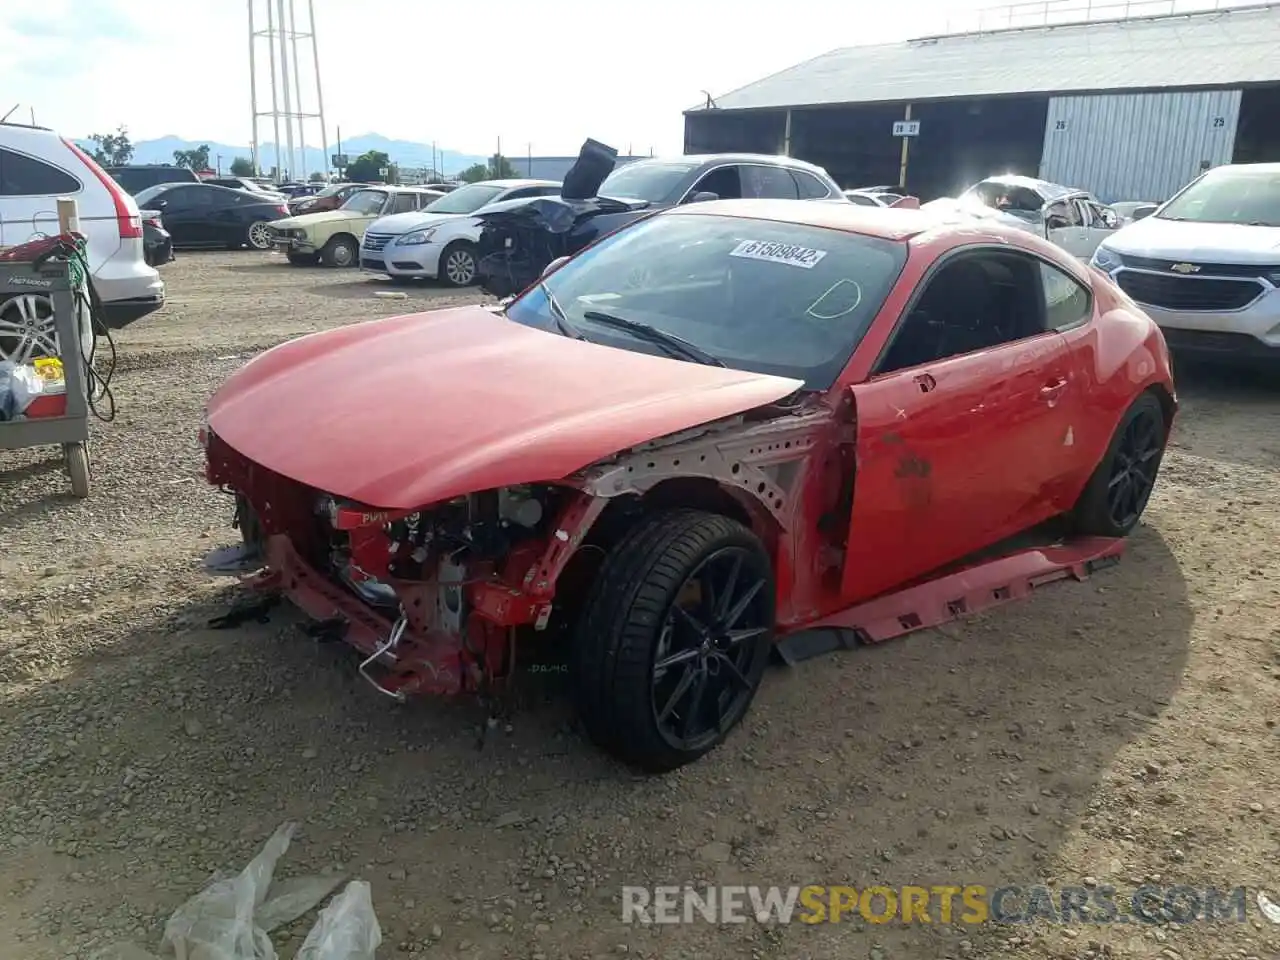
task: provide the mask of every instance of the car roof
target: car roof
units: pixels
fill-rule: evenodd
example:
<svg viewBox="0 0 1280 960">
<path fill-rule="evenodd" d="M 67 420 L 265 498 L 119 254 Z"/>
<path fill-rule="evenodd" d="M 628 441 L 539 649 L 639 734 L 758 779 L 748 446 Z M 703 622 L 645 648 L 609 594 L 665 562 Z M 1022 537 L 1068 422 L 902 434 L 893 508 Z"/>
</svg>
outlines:
<svg viewBox="0 0 1280 960">
<path fill-rule="evenodd" d="M 927 233 L 934 235 L 962 231 L 974 242 L 1022 242 L 1031 235 L 1023 230 L 993 222 L 979 221 L 965 215 L 940 210 L 862 206 L 850 203 L 801 200 L 717 200 L 675 207 L 663 212 L 662 216 L 678 216 L 703 214 L 776 221 L 876 237 L 887 240 L 902 242 Z"/>
<path fill-rule="evenodd" d="M 705 154 L 647 157 L 636 160 L 616 169 L 624 169 L 628 166 L 650 162 L 661 163 L 680 163 L 692 166 L 700 166 L 714 164 L 741 163 L 753 163 L 787 167 L 812 171 L 822 171 L 822 167 L 789 156 L 749 153 L 723 153 L 721 154 Z"/>
</svg>

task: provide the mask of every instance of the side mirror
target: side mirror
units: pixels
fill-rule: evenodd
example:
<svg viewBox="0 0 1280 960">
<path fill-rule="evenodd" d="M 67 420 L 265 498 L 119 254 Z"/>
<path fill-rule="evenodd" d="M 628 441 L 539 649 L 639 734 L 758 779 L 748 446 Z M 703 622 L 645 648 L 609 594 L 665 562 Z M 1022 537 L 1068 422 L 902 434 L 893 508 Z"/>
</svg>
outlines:
<svg viewBox="0 0 1280 960">
<path fill-rule="evenodd" d="M 157 198 L 150 202 L 149 208 L 152 209 L 163 210 L 167 205 L 167 200 L 161 198 Z"/>
<path fill-rule="evenodd" d="M 1158 207 L 1153 204 L 1137 207 L 1132 214 L 1132 220 L 1137 221 L 1145 218 L 1153 214 Z"/>
<path fill-rule="evenodd" d="M 694 203 L 712 201 L 720 199 L 719 194 L 709 191 L 698 191 L 690 198 L 689 202 Z"/>
<path fill-rule="evenodd" d="M 549 275 L 558 269 L 571 258 L 568 256 L 562 256 L 553 260 L 545 267 L 540 275 L 540 279 L 544 279 Z"/>
<path fill-rule="evenodd" d="M 1118 216 L 1115 211 L 1109 208 L 1104 208 L 1101 213 L 1102 220 L 1108 229 L 1115 229 L 1119 227 L 1120 221 Z"/>
</svg>

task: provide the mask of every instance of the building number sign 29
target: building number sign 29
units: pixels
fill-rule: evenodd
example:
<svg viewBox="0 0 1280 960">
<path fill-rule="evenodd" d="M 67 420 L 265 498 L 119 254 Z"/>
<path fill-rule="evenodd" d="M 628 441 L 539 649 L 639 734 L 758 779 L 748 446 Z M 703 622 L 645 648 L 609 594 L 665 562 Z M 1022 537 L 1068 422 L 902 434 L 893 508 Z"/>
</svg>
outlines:
<svg viewBox="0 0 1280 960">
<path fill-rule="evenodd" d="M 1225 127 L 1225 118 L 1220 116 L 1212 118 L 1212 128 L 1221 128 Z"/>
</svg>

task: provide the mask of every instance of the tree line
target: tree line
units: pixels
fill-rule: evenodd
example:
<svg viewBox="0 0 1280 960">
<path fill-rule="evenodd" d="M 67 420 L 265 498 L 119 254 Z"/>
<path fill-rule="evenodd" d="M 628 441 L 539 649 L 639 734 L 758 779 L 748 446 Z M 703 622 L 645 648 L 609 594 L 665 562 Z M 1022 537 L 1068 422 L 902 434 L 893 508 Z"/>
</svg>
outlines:
<svg viewBox="0 0 1280 960">
<path fill-rule="evenodd" d="M 347 166 L 344 172 L 345 179 L 355 182 L 385 182 L 393 184 L 398 182 L 398 170 L 384 151 L 371 150 L 360 155 Z M 131 164 L 134 154 L 134 147 L 125 126 L 120 125 L 114 133 L 104 134 L 94 133 L 88 138 L 94 143 L 93 158 L 102 166 L 121 166 Z M 519 173 L 508 157 L 495 153 L 487 162 L 475 164 L 459 173 L 459 179 L 468 183 L 489 179 L 507 179 L 519 177 Z M 210 148 L 208 144 L 202 144 L 197 147 L 173 152 L 173 163 L 199 172 L 210 169 Z M 230 163 L 229 172 L 230 176 L 255 177 L 263 175 L 255 168 L 251 157 L 236 156 Z M 324 181 L 324 175 L 317 171 L 310 174 L 311 181 Z"/>
</svg>

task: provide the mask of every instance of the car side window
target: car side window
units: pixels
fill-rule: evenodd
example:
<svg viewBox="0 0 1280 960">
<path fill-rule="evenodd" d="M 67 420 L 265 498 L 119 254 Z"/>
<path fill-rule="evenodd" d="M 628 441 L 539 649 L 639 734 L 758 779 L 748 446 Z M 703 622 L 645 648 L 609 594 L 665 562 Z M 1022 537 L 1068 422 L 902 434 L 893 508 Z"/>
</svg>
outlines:
<svg viewBox="0 0 1280 960">
<path fill-rule="evenodd" d="M 1046 332 L 1039 260 L 1006 251 L 983 250 L 954 256 L 935 271 L 906 315 L 901 318 L 875 370 L 878 375 L 997 347 Z"/>
<path fill-rule="evenodd" d="M 49 163 L 6 149 L 0 149 L 0 196 L 58 196 L 78 193 L 82 187 L 81 182 L 72 175 Z"/>
<path fill-rule="evenodd" d="M 741 188 L 743 198 L 798 199 L 798 189 L 794 180 L 786 168 L 749 164 L 741 167 Z"/>
<path fill-rule="evenodd" d="M 699 192 L 710 192 L 716 194 L 719 199 L 739 199 L 743 196 L 739 168 L 736 164 L 716 168 L 701 177 L 687 195 L 689 200 Z"/>
<path fill-rule="evenodd" d="M 797 170 L 789 171 L 797 186 L 799 199 L 822 199 L 832 196 L 830 189 L 820 180 L 808 172 Z"/>
<path fill-rule="evenodd" d="M 1050 229 L 1060 229 L 1081 226 L 1082 222 L 1080 212 L 1077 204 L 1073 202 L 1060 201 L 1050 205 L 1046 211 L 1045 218 L 1046 226 Z"/>
<path fill-rule="evenodd" d="M 394 195 L 390 198 L 390 202 L 384 212 L 386 214 L 393 214 L 411 212 L 417 208 L 416 195 L 404 193 Z"/>
<path fill-rule="evenodd" d="M 1058 268 L 1042 262 L 1040 267 L 1047 328 L 1060 331 L 1078 325 L 1090 317 L 1092 309 L 1092 296 L 1087 288 Z"/>
<path fill-rule="evenodd" d="M 189 209 L 203 206 L 207 206 L 207 191 L 193 187 L 176 187 L 164 191 L 161 196 L 166 202 L 166 206 L 171 209 Z"/>
</svg>

